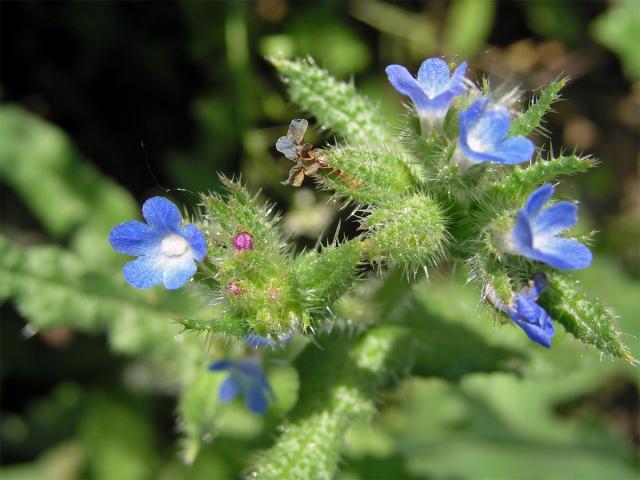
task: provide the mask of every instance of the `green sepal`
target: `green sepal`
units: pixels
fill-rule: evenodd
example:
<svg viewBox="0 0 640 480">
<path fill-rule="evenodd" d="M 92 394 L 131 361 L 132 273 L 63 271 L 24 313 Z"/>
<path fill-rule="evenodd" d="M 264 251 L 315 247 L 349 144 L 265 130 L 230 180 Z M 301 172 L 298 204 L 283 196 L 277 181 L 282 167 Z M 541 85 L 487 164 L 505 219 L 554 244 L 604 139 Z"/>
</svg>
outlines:
<svg viewBox="0 0 640 480">
<path fill-rule="evenodd" d="M 535 130 L 540 127 L 544 116 L 550 109 L 552 104 L 560 98 L 559 92 L 566 85 L 566 79 L 562 79 L 552 83 L 542 90 L 538 98 L 534 100 L 528 110 L 518 117 L 512 120 L 509 135 L 514 136 L 528 136 Z"/>
<path fill-rule="evenodd" d="M 616 329 L 613 316 L 601 302 L 582 288 L 579 282 L 559 273 L 548 273 L 549 284 L 547 289 L 539 300 L 540 305 L 546 310 L 553 319 L 561 323 L 567 331 L 584 343 L 594 346 L 601 351 L 614 357 L 636 364 L 637 360 L 632 356 L 620 340 L 620 333 Z"/>
<path fill-rule="evenodd" d="M 330 306 L 348 290 L 356 278 L 358 269 L 361 259 L 361 241 L 357 239 L 338 244 L 325 246 L 320 252 L 314 251 L 308 252 L 297 261 L 296 274 L 299 280 L 299 287 L 302 293 L 303 301 L 306 308 L 311 311 L 318 311 Z"/>
<path fill-rule="evenodd" d="M 393 139 L 383 117 L 379 115 L 378 107 L 367 98 L 359 94 L 352 83 L 347 83 L 337 80 L 325 70 L 318 67 L 311 59 L 301 60 L 289 60 L 278 57 L 272 57 L 268 59 L 278 71 L 282 80 L 287 86 L 292 101 L 317 118 L 320 124 L 329 129 L 353 144 L 366 145 L 391 145 Z"/>
<path fill-rule="evenodd" d="M 369 230 L 365 243 L 365 257 L 374 264 L 385 264 L 403 268 L 406 274 L 415 274 L 417 270 L 436 263 L 444 254 L 445 241 L 447 237 L 444 212 L 438 204 L 425 195 L 416 194 L 392 206 L 386 206 L 375 209 L 370 215 L 363 220 L 363 227 Z"/>
<path fill-rule="evenodd" d="M 593 159 L 573 154 L 544 160 L 540 160 L 524 168 L 515 167 L 504 180 L 488 187 L 484 195 L 488 203 L 494 203 L 498 200 L 505 201 L 520 201 L 538 187 L 563 175 L 571 175 L 587 171 L 596 163 Z"/>
<path fill-rule="evenodd" d="M 199 226 L 205 233 L 208 243 L 208 255 L 205 269 L 218 287 L 215 293 L 223 315 L 212 324 L 212 331 L 234 335 L 239 332 L 243 335 L 249 330 L 264 336 L 271 334 L 277 336 L 298 329 L 305 329 L 309 323 L 309 315 L 304 308 L 294 272 L 294 260 L 278 224 L 278 216 L 272 213 L 274 207 L 261 204 L 255 196 L 251 196 L 239 182 L 220 177 L 227 191 L 226 195 L 205 195 L 202 199 L 206 214 L 199 220 Z M 235 250 L 232 239 L 241 232 L 248 232 L 253 237 L 253 248 L 245 250 Z"/>
<path fill-rule="evenodd" d="M 278 227 L 279 216 L 273 213 L 273 206 L 269 204 L 261 204 L 256 196 L 252 196 L 240 182 L 220 175 L 219 178 L 225 190 L 225 195 L 211 194 L 202 195 L 201 201 L 206 214 L 200 223 L 206 234 L 209 246 L 209 258 L 233 249 L 231 241 L 236 234 L 243 232 L 248 232 L 253 236 L 255 247 L 267 250 L 280 250 L 283 243 L 283 237 Z"/>
<path fill-rule="evenodd" d="M 399 197 L 407 195 L 415 187 L 416 181 L 407 165 L 396 154 L 383 150 L 376 151 L 347 147 L 325 150 L 322 154 L 329 167 L 334 171 L 319 178 L 325 188 L 335 191 L 338 195 L 362 204 L 381 204 L 393 202 Z"/>
<path fill-rule="evenodd" d="M 204 320 L 181 317 L 176 317 L 176 322 L 183 326 L 185 330 L 206 332 L 216 334 L 224 334 L 238 337 L 242 337 L 249 332 L 249 328 L 248 323 L 239 318 L 231 315 L 221 314 L 212 319 Z"/>
</svg>

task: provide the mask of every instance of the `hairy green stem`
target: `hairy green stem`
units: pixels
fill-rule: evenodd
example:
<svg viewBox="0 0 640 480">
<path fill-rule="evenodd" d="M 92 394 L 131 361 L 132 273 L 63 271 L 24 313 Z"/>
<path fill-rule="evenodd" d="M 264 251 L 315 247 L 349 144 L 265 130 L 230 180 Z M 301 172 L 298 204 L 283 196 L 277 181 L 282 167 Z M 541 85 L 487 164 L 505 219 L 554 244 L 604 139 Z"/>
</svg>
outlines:
<svg viewBox="0 0 640 480">
<path fill-rule="evenodd" d="M 407 344 L 409 331 L 399 326 L 379 326 L 356 338 L 332 337 L 322 344 L 322 350 L 312 343 L 297 361 L 302 381 L 299 402 L 288 421 L 282 427 L 282 434 L 273 447 L 261 455 L 251 472 L 251 477 L 259 479 L 282 479 L 295 480 L 328 479 L 333 477 L 339 460 L 343 434 L 354 420 L 370 416 L 375 410 L 375 399 L 378 389 L 392 374 L 408 364 L 412 350 Z"/>
</svg>

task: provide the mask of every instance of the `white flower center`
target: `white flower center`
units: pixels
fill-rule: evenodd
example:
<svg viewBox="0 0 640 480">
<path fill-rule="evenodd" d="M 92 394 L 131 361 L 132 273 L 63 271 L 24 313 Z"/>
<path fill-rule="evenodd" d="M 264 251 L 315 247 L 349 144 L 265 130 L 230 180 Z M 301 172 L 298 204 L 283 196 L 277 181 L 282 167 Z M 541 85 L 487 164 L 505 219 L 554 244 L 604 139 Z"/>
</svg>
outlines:
<svg viewBox="0 0 640 480">
<path fill-rule="evenodd" d="M 484 138 L 476 131 L 473 129 L 467 139 L 467 143 L 471 149 L 476 152 L 484 153 L 487 149 L 488 146 Z"/>
<path fill-rule="evenodd" d="M 179 235 L 175 234 L 170 234 L 162 240 L 160 247 L 161 253 L 166 256 L 171 257 L 178 257 L 182 256 L 187 253 L 190 247 L 186 239 Z"/>
</svg>

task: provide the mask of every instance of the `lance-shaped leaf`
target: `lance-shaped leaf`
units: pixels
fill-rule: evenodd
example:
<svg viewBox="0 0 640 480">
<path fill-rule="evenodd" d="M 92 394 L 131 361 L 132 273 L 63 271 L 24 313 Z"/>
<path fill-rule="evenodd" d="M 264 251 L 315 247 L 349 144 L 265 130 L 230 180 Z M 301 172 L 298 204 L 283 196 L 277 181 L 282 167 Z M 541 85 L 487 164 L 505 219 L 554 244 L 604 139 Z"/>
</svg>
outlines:
<svg viewBox="0 0 640 480">
<path fill-rule="evenodd" d="M 551 110 L 551 105 L 560 98 L 559 92 L 566 85 L 566 80 L 564 79 L 552 83 L 542 90 L 539 95 L 532 103 L 528 110 L 512 121 L 509 133 L 512 136 L 528 136 L 535 130 L 541 126 L 544 115 Z"/>
<path fill-rule="evenodd" d="M 353 144 L 368 145 L 388 145 L 393 142 L 384 118 L 380 115 L 377 107 L 367 98 L 358 93 L 353 84 L 337 80 L 326 71 L 315 65 L 312 60 L 297 60 L 293 61 L 282 58 L 274 57 L 269 59 L 278 71 L 283 81 L 288 87 L 291 99 L 304 110 L 315 116 L 322 125 Z"/>
<path fill-rule="evenodd" d="M 632 363 L 637 363 L 637 361 L 620 340 L 621 333 L 616 328 L 613 315 L 602 303 L 583 288 L 577 281 L 558 273 L 550 273 L 548 289 L 542 296 L 539 301 L 553 319 L 561 323 L 567 331 L 574 335 L 577 339 L 587 344 L 594 346 L 603 352 L 617 358 L 623 359 Z"/>
</svg>

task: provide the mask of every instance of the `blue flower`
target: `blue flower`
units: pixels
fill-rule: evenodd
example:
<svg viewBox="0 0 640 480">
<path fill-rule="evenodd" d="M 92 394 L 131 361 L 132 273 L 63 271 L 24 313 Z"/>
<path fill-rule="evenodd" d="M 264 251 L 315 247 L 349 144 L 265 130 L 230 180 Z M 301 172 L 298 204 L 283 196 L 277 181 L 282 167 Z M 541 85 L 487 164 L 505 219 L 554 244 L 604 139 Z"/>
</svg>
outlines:
<svg viewBox="0 0 640 480">
<path fill-rule="evenodd" d="M 592 254 L 586 246 L 576 240 L 556 235 L 577 224 L 577 206 L 569 202 L 560 202 L 543 209 L 544 205 L 549 201 L 554 191 L 554 187 L 550 184 L 545 184 L 530 195 L 523 209 L 518 212 L 516 224 L 511 231 L 510 241 L 506 242 L 507 251 L 533 259 L 563 270 L 587 268 L 592 262 Z"/>
<path fill-rule="evenodd" d="M 540 273 L 535 275 L 530 285 L 517 293 L 515 299 L 509 307 L 506 313 L 519 327 L 523 329 L 529 338 L 533 341 L 547 348 L 551 347 L 551 340 L 554 335 L 555 331 L 553 322 L 545 310 L 536 303 L 537 299 L 547 287 L 547 279 L 544 274 Z"/>
<path fill-rule="evenodd" d="M 269 399 L 274 399 L 274 394 L 262 371 L 261 367 L 257 363 L 250 361 L 242 361 L 220 360 L 210 365 L 208 370 L 215 371 L 221 371 L 225 370 L 229 371 L 229 377 L 225 379 L 220 388 L 219 395 L 221 401 L 227 403 L 233 400 L 239 395 L 243 395 L 248 409 L 257 414 L 261 415 L 265 413 Z"/>
<path fill-rule="evenodd" d="M 553 322 L 546 311 L 535 302 L 538 298 L 547 287 L 547 277 L 542 273 L 537 273 L 533 278 L 529 285 L 516 294 L 515 298 L 510 305 L 506 306 L 498 299 L 494 292 L 488 292 L 487 296 L 494 305 L 500 310 L 507 314 L 527 335 L 531 340 L 547 348 L 551 347 L 551 340 L 554 335 L 555 331 Z"/>
<path fill-rule="evenodd" d="M 507 108 L 499 104 L 491 103 L 489 97 L 484 96 L 472 103 L 469 108 L 459 113 L 459 127 L 458 150 L 456 154 L 468 163 L 472 164 L 489 162 L 503 164 L 518 164 L 529 160 L 534 152 L 534 144 L 527 138 L 520 136 L 507 136 L 510 126 L 510 116 Z"/>
<path fill-rule="evenodd" d="M 454 98 L 466 90 L 465 82 L 466 62 L 459 65 L 451 76 L 448 64 L 440 58 L 429 58 L 422 63 L 419 69 L 417 81 L 407 69 L 400 65 L 390 65 L 385 68 L 388 78 L 393 87 L 400 93 L 411 98 L 421 120 L 441 120 L 446 114 Z"/>
<path fill-rule="evenodd" d="M 120 224 L 111 230 L 109 241 L 114 250 L 120 253 L 140 257 L 124 265 L 123 274 L 128 283 L 137 288 L 147 288 L 162 284 L 168 289 L 177 289 L 186 283 L 195 273 L 197 269 L 195 261 L 203 261 L 206 251 L 206 241 L 202 232 L 193 223 L 181 228 L 182 218 L 178 209 L 172 202 L 162 197 L 152 197 L 143 204 L 142 213 L 147 223 L 131 221 Z"/>
</svg>

